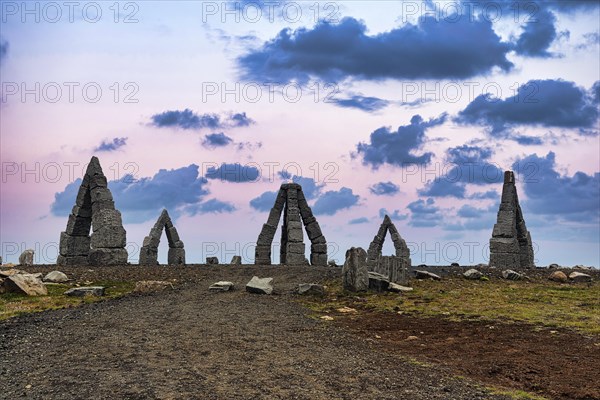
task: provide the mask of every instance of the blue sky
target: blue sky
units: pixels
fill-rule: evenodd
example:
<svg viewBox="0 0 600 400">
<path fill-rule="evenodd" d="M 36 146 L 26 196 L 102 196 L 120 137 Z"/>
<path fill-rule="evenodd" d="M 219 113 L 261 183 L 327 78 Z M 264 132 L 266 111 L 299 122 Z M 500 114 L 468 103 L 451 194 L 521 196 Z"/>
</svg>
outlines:
<svg viewBox="0 0 600 400">
<path fill-rule="evenodd" d="M 535 245 L 537 264 L 600 265 L 600 82 L 600 8 L 597 2 L 503 1 L 478 2 L 443 1 L 253 2 L 82 2 L 72 8 L 54 2 L 31 2 L 26 10 L 20 2 L 0 1 L 1 159 L 0 229 L 3 260 L 14 262 L 25 247 L 38 249 L 38 262 L 53 263 L 60 231 L 64 229 L 84 167 L 93 154 L 99 157 L 127 230 L 131 262 L 137 262 L 137 249 L 163 208 L 168 208 L 186 245 L 188 262 L 201 262 L 207 255 L 227 259 L 238 253 L 251 263 L 254 243 L 281 182 L 300 182 L 331 246 L 330 255 L 341 263 L 346 247 L 367 247 L 385 214 L 390 215 L 412 251 L 413 264 L 486 263 L 487 246 L 498 207 L 502 170 L 515 169 L 520 200 Z M 166 262 L 165 242 L 158 258 Z M 393 251 L 388 239 L 383 253 Z"/>
</svg>

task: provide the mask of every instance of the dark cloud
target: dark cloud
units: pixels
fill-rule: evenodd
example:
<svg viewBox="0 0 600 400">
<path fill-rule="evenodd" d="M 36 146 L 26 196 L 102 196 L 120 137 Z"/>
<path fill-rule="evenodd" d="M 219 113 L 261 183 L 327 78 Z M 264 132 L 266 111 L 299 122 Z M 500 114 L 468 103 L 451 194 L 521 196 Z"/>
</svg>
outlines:
<svg viewBox="0 0 600 400">
<path fill-rule="evenodd" d="M 277 36 L 260 47 L 238 58 L 244 79 L 255 81 L 288 82 L 294 81 L 306 82 L 315 77 L 329 82 L 352 78 L 371 80 L 396 79 L 463 79 L 489 73 L 496 67 L 507 72 L 514 66 L 506 57 L 511 48 L 510 43 L 503 43 L 493 29 L 491 23 L 482 18 L 461 18 L 457 21 L 439 20 L 428 16 L 420 19 L 418 25 L 408 24 L 390 31 L 371 36 L 366 34 L 367 28 L 364 23 L 348 16 L 336 24 L 321 20 L 313 29 L 301 28 L 294 31 L 288 28 L 279 32 Z"/>
<path fill-rule="evenodd" d="M 467 204 L 465 204 L 458 210 L 457 214 L 459 217 L 466 218 L 478 218 L 482 216 L 485 212 L 485 210 L 484 209 L 480 209 Z"/>
<path fill-rule="evenodd" d="M 513 135 L 511 138 L 517 142 L 517 143 L 525 146 L 534 145 L 541 145 L 545 142 L 542 138 L 534 136 L 522 135 Z"/>
<path fill-rule="evenodd" d="M 527 199 L 521 202 L 528 213 L 559 216 L 567 220 L 579 222 L 598 223 L 600 215 L 600 173 L 596 172 L 592 175 L 577 171 L 573 176 L 562 175 L 556 170 L 555 153 L 549 152 L 545 157 L 541 157 L 536 154 L 532 154 L 518 160 L 512 166 L 515 171 L 521 171 L 524 190 Z"/>
<path fill-rule="evenodd" d="M 548 49 L 557 36 L 555 25 L 556 21 L 555 15 L 550 11 L 542 9 L 538 12 L 527 22 L 515 45 L 515 49 L 516 53 L 525 56 L 547 58 L 552 57 L 552 54 L 548 52 Z"/>
<path fill-rule="evenodd" d="M 494 190 L 488 190 L 490 191 L 482 192 L 476 192 L 472 194 L 467 198 L 471 199 L 478 200 L 495 199 L 498 199 L 500 196 L 498 192 Z"/>
<path fill-rule="evenodd" d="M 399 193 L 400 189 L 397 185 L 392 182 L 388 181 L 389 182 L 380 182 L 373 185 L 368 189 L 372 194 L 380 196 L 381 195 L 393 195 Z"/>
<path fill-rule="evenodd" d="M 424 188 L 418 191 L 419 195 L 433 197 L 447 197 L 466 198 L 466 184 L 484 185 L 502 182 L 503 178 L 503 170 L 489 161 L 493 153 L 491 149 L 487 147 L 483 147 L 464 145 L 448 149 L 447 162 L 453 165 L 444 175 L 437 177 L 432 181 L 429 181 Z"/>
<path fill-rule="evenodd" d="M 228 202 L 224 202 L 216 199 L 211 199 L 207 201 L 186 207 L 185 212 L 191 215 L 213 213 L 230 213 L 235 211 L 236 207 L 232 204 Z"/>
<path fill-rule="evenodd" d="M 232 143 L 233 139 L 222 132 L 220 133 L 214 133 L 205 135 L 202 141 L 202 145 L 206 147 L 223 147 L 228 145 Z"/>
<path fill-rule="evenodd" d="M 237 163 L 231 164 L 223 163 L 217 168 L 213 167 L 209 167 L 205 175 L 206 178 L 213 180 L 218 179 L 224 181 L 237 183 L 254 182 L 258 180 L 260 174 L 259 169 L 253 166 L 243 165 Z"/>
<path fill-rule="evenodd" d="M 9 46 L 8 42 L 4 40 L 0 37 L 0 63 L 5 59 L 8 53 Z"/>
<path fill-rule="evenodd" d="M 203 114 L 198 114 L 187 108 L 182 111 L 177 110 L 171 111 L 166 111 L 162 113 L 151 116 L 151 125 L 160 128 L 178 128 L 186 130 L 215 129 L 222 129 L 247 126 L 255 122 L 247 117 L 246 113 L 238 113 L 222 116 L 218 114 L 211 113 Z"/>
<path fill-rule="evenodd" d="M 399 210 L 394 210 L 391 212 L 384 208 L 379 209 L 379 214 L 380 218 L 384 218 L 386 214 L 387 215 L 394 221 L 399 221 L 407 219 L 410 216 L 407 214 L 401 214 Z"/>
<path fill-rule="evenodd" d="M 250 206 L 256 210 L 264 212 L 268 212 L 274 205 L 278 192 L 276 191 L 268 191 L 263 193 L 259 196 L 255 198 L 250 201 Z"/>
<path fill-rule="evenodd" d="M 391 103 L 387 100 L 375 97 L 368 97 L 360 95 L 353 95 L 348 98 L 337 99 L 337 98 L 330 100 L 330 102 L 340 107 L 347 108 L 355 108 L 364 111 L 369 112 L 373 112 L 378 111 L 388 106 Z"/>
<path fill-rule="evenodd" d="M 352 225 L 359 224 L 368 223 L 369 221 L 369 219 L 365 217 L 361 217 L 359 218 L 353 219 L 348 222 L 348 223 Z"/>
<path fill-rule="evenodd" d="M 488 126 L 492 134 L 506 137 L 513 126 L 535 126 L 585 129 L 597 127 L 599 114 L 598 107 L 594 102 L 593 93 L 577 86 L 572 82 L 548 79 L 550 80 L 532 80 L 519 88 L 516 95 L 505 99 L 496 99 L 487 94 L 478 96 L 465 109 L 460 111 L 456 121 L 463 124 L 471 124 Z"/>
<path fill-rule="evenodd" d="M 408 208 L 411 212 L 411 216 L 408 224 L 415 227 L 434 227 L 439 225 L 442 223 L 443 219 L 440 208 L 435 205 L 434 199 L 430 198 L 426 200 L 420 199 L 408 204 Z"/>
<path fill-rule="evenodd" d="M 343 187 L 338 191 L 328 191 L 323 194 L 317 199 L 312 208 L 315 215 L 333 215 L 341 210 L 349 208 L 357 204 L 359 200 L 359 195 L 354 195 L 352 189 Z"/>
<path fill-rule="evenodd" d="M 302 186 L 303 192 L 306 198 L 310 200 L 315 198 L 319 196 L 323 187 L 326 185 L 322 184 L 318 184 L 313 178 L 293 175 L 286 171 L 281 171 L 277 174 L 281 177 L 280 178 L 285 180 L 289 180 Z"/>
<path fill-rule="evenodd" d="M 161 209 L 166 208 L 174 218 L 178 216 L 178 209 L 199 203 L 209 191 L 205 188 L 207 180 L 199 175 L 199 166 L 192 164 L 186 167 L 170 170 L 161 169 L 152 177 L 135 179 L 128 174 L 119 180 L 109 182 L 109 187 L 112 193 L 117 207 L 122 213 L 125 222 L 137 223 L 157 219 Z M 67 185 L 64 191 L 55 194 L 55 199 L 51 207 L 51 214 L 58 216 L 67 216 L 75 203 L 76 196 L 82 180 L 78 179 Z"/>
<path fill-rule="evenodd" d="M 377 168 L 383 164 L 387 164 L 399 166 L 410 164 L 417 164 L 421 165 L 429 163 L 433 154 L 429 152 L 418 155 L 413 154 L 413 151 L 421 149 L 425 141 L 425 133 L 427 129 L 443 124 L 446 119 L 446 114 L 443 114 L 439 117 L 424 121 L 420 115 L 413 116 L 409 125 L 400 126 L 395 132 L 391 131 L 389 127 L 382 127 L 371 133 L 369 143 L 360 142 L 357 146 L 357 155 L 361 155 L 363 159 L 363 164 L 369 165 L 373 168 Z"/>
<path fill-rule="evenodd" d="M 113 138 L 112 141 L 103 141 L 99 146 L 95 148 L 95 151 L 105 151 L 107 152 L 114 151 L 126 145 L 126 143 L 128 139 L 127 137 L 122 137 L 124 138 Z"/>
</svg>

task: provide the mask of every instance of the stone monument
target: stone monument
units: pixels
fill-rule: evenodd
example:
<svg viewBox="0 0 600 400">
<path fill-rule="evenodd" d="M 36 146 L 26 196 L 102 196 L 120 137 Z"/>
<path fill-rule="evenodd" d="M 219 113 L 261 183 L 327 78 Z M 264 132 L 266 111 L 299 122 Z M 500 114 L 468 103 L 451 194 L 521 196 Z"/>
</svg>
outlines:
<svg viewBox="0 0 600 400">
<path fill-rule="evenodd" d="M 165 230 L 169 247 L 168 254 L 168 265 L 185 265 L 185 254 L 184 245 L 177 232 L 166 209 L 163 210 L 158 219 L 150 231 L 149 235 L 144 238 L 143 245 L 140 251 L 140 255 L 139 264 L 149 266 L 158 265 L 158 248 L 163 229 Z"/>
<path fill-rule="evenodd" d="M 405 241 L 400 235 L 398 231 L 388 215 L 385 215 L 382 223 L 377 234 L 371 243 L 367 252 L 367 266 L 369 271 L 376 272 L 387 277 L 392 282 L 404 285 L 408 280 L 408 270 L 411 266 L 410 252 Z M 389 231 L 395 250 L 395 256 L 382 256 L 382 250 L 386 235 Z"/>
</svg>

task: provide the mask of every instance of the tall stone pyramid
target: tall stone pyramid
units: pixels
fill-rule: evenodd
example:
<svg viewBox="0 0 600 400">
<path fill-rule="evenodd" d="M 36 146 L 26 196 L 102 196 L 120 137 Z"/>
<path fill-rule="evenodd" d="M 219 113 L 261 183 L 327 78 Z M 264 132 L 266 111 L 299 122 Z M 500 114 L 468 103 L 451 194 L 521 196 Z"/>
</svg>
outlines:
<svg viewBox="0 0 600 400">
<path fill-rule="evenodd" d="M 404 284 L 408 281 L 408 270 L 411 266 L 410 251 L 405 241 L 400 235 L 398 231 L 388 215 L 385 215 L 377 234 L 371 243 L 367 252 L 367 268 L 371 271 L 386 275 L 392 282 Z M 382 250 L 385 238 L 389 231 L 395 250 L 395 256 L 382 256 Z"/>
<path fill-rule="evenodd" d="M 112 195 L 107 186 L 107 180 L 100 165 L 98 158 L 94 156 L 90 161 L 77 195 L 75 204 L 69 217 L 66 229 L 60 237 L 59 255 L 57 261 L 57 265 L 91 265 L 95 266 L 114 265 L 122 265 L 127 263 L 128 254 L 126 248 L 126 232 L 122 224 L 121 214 L 115 207 Z"/>
<path fill-rule="evenodd" d="M 163 209 L 161 214 L 149 234 L 144 239 L 140 254 L 139 264 L 149 266 L 158 265 L 158 248 L 163 229 L 165 230 L 169 246 L 168 257 L 168 265 L 185 265 L 185 254 L 184 245 L 180 238 L 176 229 L 174 226 L 166 209 Z"/>
<path fill-rule="evenodd" d="M 489 263 L 490 267 L 503 268 L 512 268 L 516 267 L 531 268 L 535 267 L 533 250 L 530 232 L 527 230 L 521 209 L 519 204 L 514 175 L 513 171 L 505 171 L 501 201 L 497 217 L 497 222 L 494 226 L 490 243 L 490 259 Z"/>
<path fill-rule="evenodd" d="M 310 264 L 326 266 L 327 262 L 327 245 L 326 240 L 321 231 L 320 227 L 307 202 L 300 185 L 295 183 L 282 184 L 273 207 L 270 212 L 267 223 L 263 227 L 257 241 L 255 256 L 255 265 L 271 265 L 271 247 L 282 212 L 283 220 L 280 257 L 280 263 L 286 265 L 306 265 L 304 237 L 302 228 L 303 224 L 311 244 Z"/>
</svg>

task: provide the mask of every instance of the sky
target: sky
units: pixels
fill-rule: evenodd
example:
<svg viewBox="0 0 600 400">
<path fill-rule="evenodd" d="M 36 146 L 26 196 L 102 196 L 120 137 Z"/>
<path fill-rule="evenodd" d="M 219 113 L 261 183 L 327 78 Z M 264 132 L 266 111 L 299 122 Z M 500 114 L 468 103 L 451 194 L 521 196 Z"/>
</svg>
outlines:
<svg viewBox="0 0 600 400">
<path fill-rule="evenodd" d="M 329 244 L 329 258 L 343 264 L 345 251 L 352 246 L 367 248 L 387 213 L 410 248 L 413 265 L 475 265 L 489 260 L 489 241 L 499 205 L 503 171 L 514 170 L 523 215 L 533 240 L 536 265 L 600 265 L 600 1 L 379 1 L 302 2 L 276 1 L 0 2 L 0 154 L 2 169 L 0 200 L 1 255 L 4 262 L 16 262 L 22 250 L 33 248 L 36 263 L 55 263 L 59 240 L 89 159 L 98 156 L 126 228 L 130 263 L 138 263 L 140 245 L 164 207 L 168 210 L 186 247 L 187 263 L 199 263 L 213 255 L 226 262 L 238 253 L 246 263 L 253 263 L 255 242 L 281 183 L 299 182 Z M 159 261 L 166 262 L 167 240 L 160 240 Z M 279 227 L 274 244 L 273 263 L 278 263 Z M 391 239 L 387 238 L 382 253 L 393 254 Z"/>
</svg>

